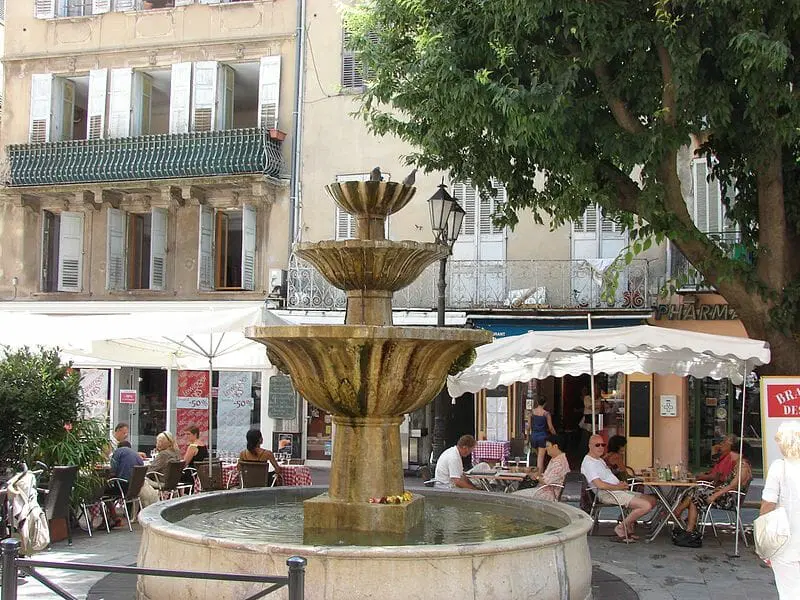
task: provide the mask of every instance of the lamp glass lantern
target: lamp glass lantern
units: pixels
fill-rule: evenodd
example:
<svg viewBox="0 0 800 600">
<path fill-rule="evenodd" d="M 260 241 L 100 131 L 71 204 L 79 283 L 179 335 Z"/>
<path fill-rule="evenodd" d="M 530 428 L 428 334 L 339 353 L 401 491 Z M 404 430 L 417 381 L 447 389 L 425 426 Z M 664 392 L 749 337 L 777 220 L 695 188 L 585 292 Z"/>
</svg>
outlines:
<svg viewBox="0 0 800 600">
<path fill-rule="evenodd" d="M 447 191 L 446 186 L 442 182 L 439 186 L 438 191 L 428 200 L 430 212 L 431 224 L 432 229 L 438 242 L 444 240 L 449 233 L 448 228 L 451 211 L 456 202 L 453 198 Z"/>
<path fill-rule="evenodd" d="M 466 212 L 455 199 L 447 223 L 447 242 L 451 249 L 451 250 L 460 233 Z"/>
</svg>

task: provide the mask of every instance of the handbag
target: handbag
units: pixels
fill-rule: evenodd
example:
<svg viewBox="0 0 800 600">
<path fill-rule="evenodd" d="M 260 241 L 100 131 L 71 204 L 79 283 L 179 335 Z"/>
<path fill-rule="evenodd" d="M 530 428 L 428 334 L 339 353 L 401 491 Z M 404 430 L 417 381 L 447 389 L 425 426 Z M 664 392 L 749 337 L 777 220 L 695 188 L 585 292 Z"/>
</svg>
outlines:
<svg viewBox="0 0 800 600">
<path fill-rule="evenodd" d="M 756 553 L 764 560 L 772 559 L 790 539 L 790 527 L 787 512 L 783 506 L 779 506 L 770 512 L 760 516 L 754 520 L 754 538 Z M 781 496 L 786 489 L 785 482 L 785 462 L 783 468 L 783 475 L 780 486 Z"/>
</svg>

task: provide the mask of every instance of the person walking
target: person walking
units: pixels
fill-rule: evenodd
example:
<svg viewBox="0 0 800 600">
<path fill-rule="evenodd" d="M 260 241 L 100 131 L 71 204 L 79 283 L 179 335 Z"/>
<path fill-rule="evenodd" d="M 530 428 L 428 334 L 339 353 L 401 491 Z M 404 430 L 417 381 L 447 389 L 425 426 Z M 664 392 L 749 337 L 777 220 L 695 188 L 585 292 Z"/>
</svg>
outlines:
<svg viewBox="0 0 800 600">
<path fill-rule="evenodd" d="M 767 562 L 772 568 L 780 600 L 797 599 L 800 588 L 800 421 L 792 420 L 781 424 L 775 436 L 775 440 L 784 458 L 773 461 L 770 466 L 762 494 L 760 515 L 764 515 L 779 507 L 784 507 L 788 517 L 790 529 L 789 541 Z"/>
<path fill-rule="evenodd" d="M 551 415 L 544 407 L 546 400 L 544 396 L 539 396 L 537 400 L 537 405 L 532 412 L 531 417 L 531 449 L 537 453 L 537 468 L 539 476 L 544 473 L 544 461 L 546 450 L 546 442 L 548 435 L 556 436 L 556 431 L 553 425 Z"/>
</svg>

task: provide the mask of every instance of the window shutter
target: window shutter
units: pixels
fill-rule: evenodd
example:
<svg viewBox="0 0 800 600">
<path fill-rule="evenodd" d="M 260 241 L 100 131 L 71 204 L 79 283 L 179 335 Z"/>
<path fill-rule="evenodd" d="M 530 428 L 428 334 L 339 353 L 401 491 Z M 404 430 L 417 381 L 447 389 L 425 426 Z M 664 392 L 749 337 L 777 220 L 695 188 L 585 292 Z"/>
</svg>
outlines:
<svg viewBox="0 0 800 600">
<path fill-rule="evenodd" d="M 89 79 L 88 106 L 87 113 L 88 122 L 87 131 L 87 139 L 99 139 L 104 137 L 105 121 L 107 97 L 107 91 L 108 69 L 90 70 Z"/>
<path fill-rule="evenodd" d="M 166 279 L 165 275 L 167 246 L 167 233 L 168 211 L 162 208 L 151 208 L 151 236 L 150 259 L 150 277 L 149 288 L 152 290 L 164 290 Z"/>
<path fill-rule="evenodd" d="M 56 128 L 53 135 L 54 140 L 71 140 L 73 136 L 74 124 L 75 88 L 73 82 L 60 78 L 55 78 L 55 88 L 56 94 L 55 98 L 58 103 L 56 105 L 58 119 L 55 120 Z"/>
<path fill-rule="evenodd" d="M 170 96 L 170 112 L 169 133 L 173 134 L 180 133 L 187 133 L 189 130 L 189 121 L 191 105 L 191 85 L 192 63 L 177 63 L 172 65 Z"/>
<path fill-rule="evenodd" d="M 476 188 L 468 181 L 466 182 L 459 182 L 453 183 L 453 197 L 457 199 L 459 203 L 464 210 L 465 214 L 462 226 L 461 235 L 476 235 L 476 211 L 477 207 L 476 198 Z"/>
<path fill-rule="evenodd" d="M 358 57 L 356 53 L 348 48 L 351 35 L 347 30 L 343 30 L 342 57 L 342 69 L 341 86 L 344 88 L 363 88 L 365 84 L 365 80 L 369 78 L 369 74 L 364 67 L 363 63 Z M 376 34 L 372 33 L 369 36 L 370 40 L 377 40 Z"/>
<path fill-rule="evenodd" d="M 131 136 L 147 135 L 150 133 L 152 98 L 152 78 L 145 73 L 139 72 L 134 72 L 132 82 L 133 88 L 132 97 L 133 114 Z"/>
<path fill-rule="evenodd" d="M 693 216 L 696 227 L 703 232 L 708 232 L 708 196 L 707 165 L 705 159 L 699 159 L 694 161 L 693 165 L 694 185 L 694 202 L 695 208 Z"/>
<path fill-rule="evenodd" d="M 111 10 L 111 0 L 92 0 L 92 14 L 96 15 L 108 12 Z"/>
<path fill-rule="evenodd" d="M 353 239 L 356 235 L 356 221 L 354 216 L 346 212 L 336 205 L 336 224 L 335 239 L 340 240 Z"/>
<path fill-rule="evenodd" d="M 235 73 L 229 65 L 220 64 L 218 69 L 217 78 L 216 119 L 215 130 L 227 130 L 233 128 L 234 88 Z"/>
<path fill-rule="evenodd" d="M 256 209 L 252 206 L 244 205 L 242 209 L 242 264 L 241 268 L 242 276 L 241 284 L 243 289 L 248 290 L 255 290 L 255 266 L 256 244 Z"/>
<path fill-rule="evenodd" d="M 129 137 L 131 133 L 132 80 L 133 74 L 131 67 L 111 70 L 109 113 L 109 137 L 114 138 Z"/>
<path fill-rule="evenodd" d="M 132 11 L 135 7 L 135 0 L 114 0 L 114 10 L 118 12 Z"/>
<path fill-rule="evenodd" d="M 722 221 L 724 209 L 722 203 L 720 185 L 719 181 L 715 178 L 707 182 L 706 190 L 707 196 L 708 232 L 717 233 L 722 231 L 723 227 Z"/>
<path fill-rule="evenodd" d="M 507 191 L 504 184 L 496 180 L 492 180 L 492 187 L 497 190 L 497 195 L 492 200 L 492 215 L 498 208 L 499 207 L 507 202 Z M 491 224 L 491 234 L 502 234 L 504 231 L 504 227 L 496 225 L 493 221 Z"/>
<path fill-rule="evenodd" d="M 177 6 L 181 6 L 193 4 L 195 0 L 175 0 L 174 5 Z"/>
<path fill-rule="evenodd" d="M 210 131 L 214 129 L 216 108 L 218 64 L 216 61 L 203 61 L 194 63 L 193 68 L 192 104 L 191 115 L 192 131 Z"/>
<path fill-rule="evenodd" d="M 56 0 L 34 0 L 34 17 L 42 19 L 50 19 L 55 17 Z"/>
<path fill-rule="evenodd" d="M 278 128 L 280 84 L 280 56 L 268 56 L 261 58 L 259 84 L 259 96 L 258 100 L 259 112 L 259 126 L 263 128 Z"/>
<path fill-rule="evenodd" d="M 106 286 L 108 290 L 121 290 L 125 289 L 125 244 L 126 224 L 125 213 L 120 209 L 109 208 L 107 222 L 107 247 Z"/>
<path fill-rule="evenodd" d="M 598 230 L 598 212 L 597 207 L 593 202 L 585 210 L 583 219 L 584 225 L 584 232 L 587 233 L 596 234 Z"/>
<path fill-rule="evenodd" d="M 214 288 L 213 273 L 214 273 L 213 252 L 214 218 L 212 209 L 206 206 L 200 206 L 200 222 L 199 227 L 200 231 L 198 265 L 198 289 L 203 290 L 210 290 Z"/>
<path fill-rule="evenodd" d="M 65 212 L 60 215 L 58 271 L 58 291 L 80 292 L 82 288 L 82 270 L 83 248 L 83 214 L 75 212 Z"/>
<path fill-rule="evenodd" d="M 53 103 L 53 84 L 54 78 L 52 74 L 32 74 L 31 79 L 30 127 L 30 143 L 41 143 L 50 141 L 51 129 L 51 123 Z"/>
</svg>

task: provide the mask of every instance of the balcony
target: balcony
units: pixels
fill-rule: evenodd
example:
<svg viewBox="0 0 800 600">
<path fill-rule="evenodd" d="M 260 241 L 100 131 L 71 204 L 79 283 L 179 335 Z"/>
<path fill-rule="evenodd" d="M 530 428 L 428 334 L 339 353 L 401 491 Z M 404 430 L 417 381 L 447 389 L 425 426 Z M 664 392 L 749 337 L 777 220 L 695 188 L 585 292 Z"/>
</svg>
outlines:
<svg viewBox="0 0 800 600">
<path fill-rule="evenodd" d="M 266 129 L 246 129 L 137 136 L 139 137 L 67 141 L 12 145 L 7 150 L 10 167 L 9 186 L 16 187 L 98 183 L 116 181 L 135 181 L 161 179 L 192 178 L 246 174 L 261 174 L 277 178 L 283 169 L 280 141 L 271 138 Z"/>
<path fill-rule="evenodd" d="M 572 260 L 452 261 L 448 263 L 447 306 L 452 309 L 503 308 L 529 309 L 542 308 L 621 308 L 642 309 L 653 305 L 657 291 L 655 283 L 663 277 L 663 273 L 651 273 L 653 260 L 635 259 L 620 271 L 616 290 L 610 269 L 602 271 L 596 261 Z M 287 280 L 287 307 L 297 309 L 344 310 L 346 303 L 345 293 L 328 284 L 311 265 L 296 256 L 291 256 Z M 417 309 L 436 308 L 438 264 L 429 266 L 413 284 L 394 294 L 393 305 L 399 309 Z"/>
<path fill-rule="evenodd" d="M 705 280 L 704 276 L 696 269 L 674 244 L 670 243 L 669 252 L 667 280 L 673 280 L 677 293 L 716 292 L 715 288 Z M 749 260 L 745 248 L 740 242 L 741 236 L 739 232 L 730 231 L 726 232 L 711 232 L 707 234 L 710 239 L 714 240 L 727 256 L 739 260 Z"/>
</svg>

